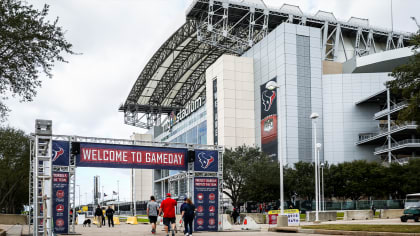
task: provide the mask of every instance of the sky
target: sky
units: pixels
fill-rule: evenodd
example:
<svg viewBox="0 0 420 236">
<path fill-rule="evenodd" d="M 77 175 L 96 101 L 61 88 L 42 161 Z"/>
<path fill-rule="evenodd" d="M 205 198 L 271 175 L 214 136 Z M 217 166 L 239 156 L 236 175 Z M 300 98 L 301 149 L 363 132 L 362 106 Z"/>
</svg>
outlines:
<svg viewBox="0 0 420 236">
<path fill-rule="evenodd" d="M 73 49 L 78 55 L 63 55 L 69 63 L 55 63 L 52 80 L 42 75 L 42 86 L 32 102 L 20 103 L 18 99 L 10 98 L 6 103 L 11 110 L 6 124 L 23 130 L 27 133 L 34 132 L 34 119 L 48 119 L 53 121 L 53 134 L 129 139 L 132 132 L 144 133 L 145 130 L 124 124 L 123 114 L 117 111 L 120 104 L 124 102 L 134 83 L 144 66 L 164 41 L 170 37 L 185 21 L 185 11 L 193 0 L 74 0 L 68 1 L 46 0 L 26 0 L 40 10 L 44 4 L 50 5 L 49 20 L 59 17 L 58 25 L 66 31 L 65 38 L 73 44 Z M 290 1 L 264 0 L 269 7 L 277 8 L 286 3 L 299 6 L 304 13 L 314 14 L 319 10 L 331 12 L 339 19 L 346 20 L 353 16 L 370 19 L 370 25 L 391 28 L 391 0 L 296 0 Z M 117 191 L 117 181 L 119 181 L 120 200 L 130 200 L 130 171 L 126 169 L 78 168 L 76 174 L 76 183 L 80 185 L 81 205 L 92 201 L 93 176 L 99 175 L 106 194 L 112 197 L 112 191 Z M 408 17 L 413 16 L 420 20 L 420 0 L 399 0 L 393 2 L 394 30 L 413 32 L 417 30 L 415 23 Z M 79 202 L 79 188 L 76 188 L 76 203 Z M 257 3 L 261 0 L 247 0 Z"/>
</svg>

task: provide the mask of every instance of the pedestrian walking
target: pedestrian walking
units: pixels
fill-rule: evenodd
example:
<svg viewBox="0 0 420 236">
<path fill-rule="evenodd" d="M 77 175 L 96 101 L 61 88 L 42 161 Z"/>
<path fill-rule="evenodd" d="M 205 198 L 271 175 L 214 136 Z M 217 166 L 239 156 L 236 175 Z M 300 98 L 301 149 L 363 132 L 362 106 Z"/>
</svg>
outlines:
<svg viewBox="0 0 420 236">
<path fill-rule="evenodd" d="M 155 234 L 156 232 L 156 224 L 158 216 L 159 206 L 157 202 L 155 201 L 155 197 L 151 195 L 150 200 L 147 204 L 147 215 L 152 226 L 152 234 Z"/>
<path fill-rule="evenodd" d="M 102 216 L 102 225 L 105 226 L 106 224 L 105 216 L 104 211 L 106 210 L 102 209 L 101 208 Z"/>
<path fill-rule="evenodd" d="M 163 211 L 163 222 L 165 226 L 166 235 L 169 236 L 169 230 L 171 230 L 172 234 L 172 236 L 175 236 L 175 224 L 176 220 L 175 215 L 175 210 L 177 203 L 174 199 L 171 198 L 171 194 L 167 192 L 166 197 L 166 199 L 161 202 L 161 205 L 159 210 L 159 214 L 160 216 Z"/>
<path fill-rule="evenodd" d="M 376 209 L 375 205 L 372 204 L 371 211 L 372 209 L 373 214 L 373 218 L 375 218 Z"/>
<path fill-rule="evenodd" d="M 231 216 L 233 219 L 234 224 L 236 224 L 238 220 L 239 214 L 237 210 L 237 208 L 233 208 L 233 212 L 232 212 Z"/>
<path fill-rule="evenodd" d="M 100 227 L 102 226 L 102 219 L 103 213 L 101 208 L 100 205 L 98 205 L 95 211 L 95 219 L 96 217 L 97 226 Z"/>
<path fill-rule="evenodd" d="M 113 216 L 115 212 L 111 207 L 112 206 L 108 206 L 108 210 L 107 208 L 105 215 L 106 214 L 107 219 L 108 217 L 108 224 L 110 228 L 112 224 L 112 227 L 114 227 L 114 223 Z"/>
<path fill-rule="evenodd" d="M 186 203 L 181 211 L 182 217 L 184 220 L 184 225 L 185 229 L 184 232 L 185 236 L 192 236 L 193 228 L 192 229 L 192 224 L 194 220 L 195 214 L 195 207 L 191 199 L 187 198 L 186 201 Z"/>
</svg>

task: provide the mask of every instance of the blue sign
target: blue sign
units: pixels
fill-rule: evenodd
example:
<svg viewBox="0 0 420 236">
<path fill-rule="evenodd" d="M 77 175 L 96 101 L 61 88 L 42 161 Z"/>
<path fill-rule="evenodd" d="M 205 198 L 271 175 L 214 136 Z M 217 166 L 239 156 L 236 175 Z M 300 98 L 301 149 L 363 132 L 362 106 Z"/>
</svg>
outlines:
<svg viewBox="0 0 420 236">
<path fill-rule="evenodd" d="M 218 151 L 199 150 L 195 150 L 195 156 L 194 171 L 217 172 L 218 170 Z"/>
<path fill-rule="evenodd" d="M 194 221 L 194 231 L 218 231 L 218 178 L 214 177 L 194 177 L 194 201 L 196 208 L 196 215 Z"/>
<path fill-rule="evenodd" d="M 67 141 L 53 141 L 52 144 L 52 157 L 53 165 L 64 166 L 69 166 L 69 142 Z"/>
<path fill-rule="evenodd" d="M 53 172 L 52 191 L 53 189 L 53 215 L 54 233 L 59 234 L 67 234 L 69 229 L 68 225 L 69 221 L 68 219 L 69 213 L 69 172 Z"/>
<path fill-rule="evenodd" d="M 119 168 L 131 168 L 154 169 L 183 170 L 187 170 L 187 163 L 186 159 L 187 153 L 187 149 L 177 148 L 165 148 L 140 146 L 118 145 L 106 144 L 84 143 L 80 143 L 80 153 L 76 157 L 76 165 L 79 167 L 96 167 Z"/>
</svg>

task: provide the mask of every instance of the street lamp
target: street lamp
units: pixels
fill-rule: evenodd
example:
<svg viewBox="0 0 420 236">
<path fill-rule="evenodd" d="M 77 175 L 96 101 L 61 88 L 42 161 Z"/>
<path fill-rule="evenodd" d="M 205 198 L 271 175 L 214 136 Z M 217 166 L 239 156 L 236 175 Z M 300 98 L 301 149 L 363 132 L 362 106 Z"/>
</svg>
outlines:
<svg viewBox="0 0 420 236">
<path fill-rule="evenodd" d="M 321 188 L 320 183 L 321 183 L 320 179 L 321 174 L 320 173 L 320 150 L 322 146 L 321 142 L 316 144 L 317 152 L 317 158 L 318 172 L 318 176 L 317 180 L 318 184 L 318 198 L 319 202 L 318 209 L 319 207 L 318 211 L 322 211 L 322 205 Z"/>
<path fill-rule="evenodd" d="M 278 154 L 279 156 L 280 174 L 280 215 L 284 215 L 284 194 L 283 175 L 283 160 L 282 155 Z M 271 90 L 276 90 L 276 96 L 278 96 L 278 88 L 279 88 L 278 84 L 274 81 L 270 81 L 266 83 L 266 89 Z M 275 105 L 277 105 L 276 103 Z M 280 127 L 279 125 L 278 127 Z"/>
<path fill-rule="evenodd" d="M 325 204 L 324 189 L 324 170 L 325 164 L 323 161 L 321 164 L 321 184 L 322 188 L 321 193 L 322 191 L 321 195 L 322 207 L 322 211 L 325 211 Z"/>
<path fill-rule="evenodd" d="M 316 205 L 315 216 L 315 222 L 319 222 L 319 200 L 318 177 L 318 146 L 319 146 L 317 142 L 316 141 L 317 136 L 316 135 L 316 121 L 319 116 L 319 114 L 317 113 L 313 113 L 310 115 L 310 119 L 312 119 L 313 132 L 314 144 L 314 149 L 315 173 L 315 201 Z"/>
</svg>

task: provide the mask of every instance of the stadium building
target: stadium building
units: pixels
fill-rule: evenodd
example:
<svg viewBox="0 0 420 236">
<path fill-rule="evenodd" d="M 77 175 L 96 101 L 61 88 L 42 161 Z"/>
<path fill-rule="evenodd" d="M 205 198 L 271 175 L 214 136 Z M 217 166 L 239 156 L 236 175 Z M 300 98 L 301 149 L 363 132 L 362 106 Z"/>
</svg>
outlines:
<svg viewBox="0 0 420 236">
<path fill-rule="evenodd" d="M 408 104 L 387 90 L 384 83 L 392 79 L 388 74 L 397 66 L 407 62 L 413 52 L 406 45 L 411 34 L 378 27 L 371 26 L 368 19 L 353 17 L 346 21 L 338 20 L 332 12 L 318 11 L 314 16 L 303 13 L 298 6 L 284 4 L 279 8 L 232 0 L 221 1 L 205 0 L 194 0 L 186 12 L 186 21 L 156 52 L 141 72 L 126 100 L 119 109 L 125 114 L 125 124 L 148 129 L 149 138 L 155 141 L 222 145 L 226 147 L 234 147 L 242 145 L 257 146 L 276 160 L 282 158 L 284 164 L 291 165 L 299 161 L 311 162 L 314 158 L 314 132 L 317 141 L 323 145 L 319 151 L 321 160 L 336 163 L 357 160 L 396 161 L 401 162 L 417 157 L 420 146 L 415 123 L 395 124 L 396 114 Z M 153 181 L 152 193 L 160 199 L 168 190 L 176 196 L 183 196 L 187 185 L 182 173 L 173 171 L 141 170 L 134 179 Z M 278 87 L 273 90 L 265 89 L 268 81 L 275 81 Z M 319 118 L 310 120 L 311 113 L 319 113 Z"/>
</svg>

